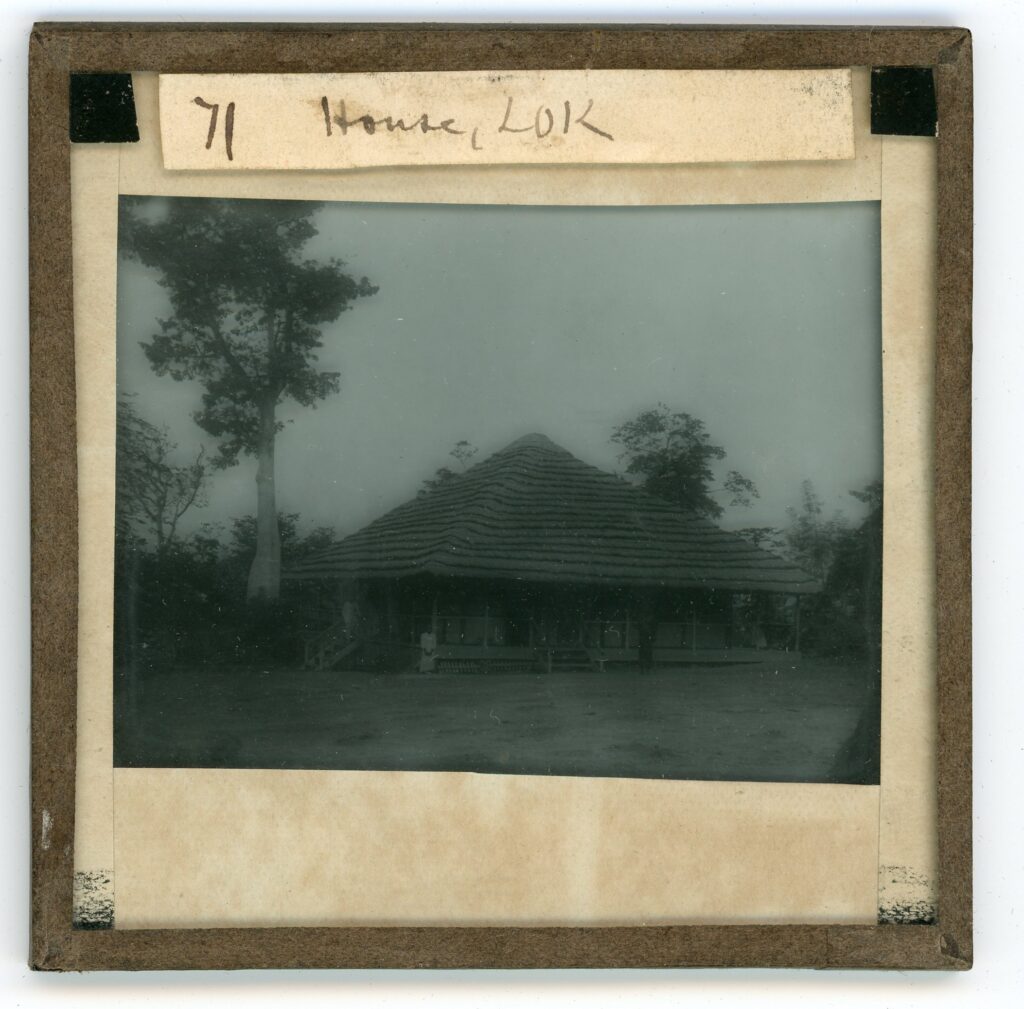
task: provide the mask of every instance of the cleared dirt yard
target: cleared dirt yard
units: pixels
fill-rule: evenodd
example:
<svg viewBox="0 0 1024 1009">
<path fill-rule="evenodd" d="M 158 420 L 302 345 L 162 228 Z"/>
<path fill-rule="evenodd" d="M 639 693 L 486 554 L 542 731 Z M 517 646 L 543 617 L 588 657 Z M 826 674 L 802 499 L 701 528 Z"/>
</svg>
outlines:
<svg viewBox="0 0 1024 1009">
<path fill-rule="evenodd" d="M 184 669 L 153 676 L 122 697 L 115 762 L 120 766 L 162 766 L 471 771 L 507 773 L 788 781 L 870 781 L 877 773 L 877 725 L 863 667 L 806 658 L 792 665 L 666 668 L 644 678 L 631 671 L 537 675 L 372 675 L 360 672 L 313 672 L 296 670 Z"/>
</svg>

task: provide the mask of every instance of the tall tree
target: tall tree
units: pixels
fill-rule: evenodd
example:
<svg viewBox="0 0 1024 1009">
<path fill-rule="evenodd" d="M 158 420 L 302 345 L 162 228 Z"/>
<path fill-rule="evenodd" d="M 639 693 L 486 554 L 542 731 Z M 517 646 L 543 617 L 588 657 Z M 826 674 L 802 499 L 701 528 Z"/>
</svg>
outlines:
<svg viewBox="0 0 1024 1009">
<path fill-rule="evenodd" d="M 850 491 L 851 495 L 867 508 L 867 515 L 859 525 L 850 528 L 845 536 L 841 539 L 825 584 L 825 591 L 838 601 L 863 628 L 864 639 L 872 668 L 879 668 L 881 642 L 883 487 L 881 480 L 875 480 L 859 491 Z"/>
<path fill-rule="evenodd" d="M 802 568 L 824 584 L 828 577 L 842 544 L 849 534 L 850 528 L 848 521 L 841 512 L 826 516 L 823 502 L 809 479 L 801 483 L 801 498 L 799 508 L 787 508 L 790 524 L 784 534 L 789 554 Z"/>
<path fill-rule="evenodd" d="M 717 498 L 723 497 L 732 505 L 748 506 L 759 494 L 754 483 L 733 469 L 719 479 L 716 464 L 727 458 L 725 448 L 713 444 L 703 422 L 685 412 L 673 412 L 662 402 L 654 408 L 643 411 L 614 430 L 610 441 L 621 446 L 620 460 L 626 461 L 626 473 L 651 493 L 704 517 L 719 518 L 725 509 Z"/>
<path fill-rule="evenodd" d="M 854 524 L 840 510 L 826 515 L 824 504 L 809 480 L 802 483 L 800 507 L 788 509 L 790 524 L 783 534 L 786 554 L 821 583 L 821 592 L 808 601 L 808 616 L 817 647 L 838 652 L 863 649 L 872 660 L 868 667 L 876 670 L 880 646 L 881 618 L 882 483 L 876 481 L 850 494 L 868 509 L 866 518 Z"/>
<path fill-rule="evenodd" d="M 278 520 L 283 554 L 293 561 L 302 559 L 310 555 L 326 549 L 337 541 L 335 529 L 324 526 L 317 527 L 304 535 L 299 532 L 299 521 L 300 517 L 298 513 L 279 513 Z M 257 533 L 255 519 L 251 516 L 232 519 L 228 546 L 229 554 L 241 557 L 251 556 L 255 546 Z"/>
<path fill-rule="evenodd" d="M 123 395 L 118 398 L 116 420 L 117 445 L 115 522 L 118 533 L 123 539 L 133 532 L 153 541 L 159 552 L 174 541 L 178 522 L 191 507 L 202 503 L 207 477 L 202 447 L 190 463 L 181 466 L 171 462 L 178 446 L 170 441 L 165 428 L 159 428 L 140 416 L 132 399 Z"/>
<path fill-rule="evenodd" d="M 379 290 L 365 278 L 354 280 L 337 258 L 321 261 L 304 258 L 305 247 L 318 233 L 313 220 L 319 204 L 294 201 L 175 199 L 156 204 L 151 200 L 124 199 L 121 226 L 122 250 L 157 271 L 171 302 L 172 317 L 159 321 L 159 331 L 143 347 L 155 372 L 179 380 L 197 380 L 203 387 L 200 409 L 192 415 L 201 428 L 219 440 L 213 464 L 222 468 L 234 465 L 243 453 L 257 458 L 256 550 L 248 578 L 247 598 L 273 600 L 279 595 L 281 547 L 275 494 L 275 442 L 282 425 L 277 416 L 277 407 L 285 398 L 309 407 L 340 389 L 339 373 L 319 370 L 317 352 L 323 345 L 322 330 L 357 300 Z"/>
</svg>

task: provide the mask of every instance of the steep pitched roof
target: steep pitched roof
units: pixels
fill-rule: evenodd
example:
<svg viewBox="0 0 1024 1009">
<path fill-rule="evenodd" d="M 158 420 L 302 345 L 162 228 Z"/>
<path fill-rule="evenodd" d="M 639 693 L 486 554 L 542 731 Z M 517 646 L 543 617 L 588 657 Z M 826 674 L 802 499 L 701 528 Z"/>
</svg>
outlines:
<svg viewBox="0 0 1024 1009">
<path fill-rule="evenodd" d="M 618 586 L 654 586 L 805 593 L 819 590 L 816 582 L 798 567 L 702 519 L 579 460 L 541 434 L 521 438 L 455 478 L 393 510 L 323 552 L 308 557 L 286 573 L 289 578 L 400 578 L 418 574 Z"/>
</svg>

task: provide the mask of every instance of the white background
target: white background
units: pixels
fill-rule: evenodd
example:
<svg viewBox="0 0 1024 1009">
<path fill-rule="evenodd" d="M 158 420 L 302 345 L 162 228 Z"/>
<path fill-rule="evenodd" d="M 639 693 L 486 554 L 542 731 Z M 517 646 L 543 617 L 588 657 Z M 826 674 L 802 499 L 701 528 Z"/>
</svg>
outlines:
<svg viewBox="0 0 1024 1009">
<path fill-rule="evenodd" d="M 0 895 L 0 1006 L 244 1006 L 248 1009 L 283 1005 L 436 1006 L 715 1006 L 998 1007 L 1024 1004 L 1024 757 L 1022 663 L 1024 516 L 1023 422 L 1024 320 L 1022 310 L 1020 176 L 1024 159 L 1021 100 L 1024 89 L 1024 5 L 1010 0 L 881 3 L 833 2 L 697 4 L 585 0 L 484 2 L 264 2 L 260 0 L 96 2 L 15 2 L 4 5 L 0 42 L 3 233 L 5 251 L 0 294 L 6 324 L 0 338 L 0 533 L 3 702 L 0 706 L 0 839 L 3 873 Z M 33 20 L 178 20 L 659 22 L 811 24 L 963 25 L 974 33 L 976 130 L 974 478 L 975 968 L 968 974 L 760 971 L 394 972 L 282 972 L 44 975 L 27 970 L 29 888 L 29 591 L 26 94 L 28 34 Z"/>
</svg>

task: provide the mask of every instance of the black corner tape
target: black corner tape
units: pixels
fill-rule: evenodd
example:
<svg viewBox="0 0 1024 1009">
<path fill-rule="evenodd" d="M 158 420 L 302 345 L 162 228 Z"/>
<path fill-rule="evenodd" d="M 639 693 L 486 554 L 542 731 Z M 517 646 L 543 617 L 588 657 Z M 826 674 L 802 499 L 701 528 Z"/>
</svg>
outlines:
<svg viewBox="0 0 1024 1009">
<path fill-rule="evenodd" d="M 131 74 L 71 73 L 70 78 L 70 111 L 69 134 L 72 143 L 109 143 L 138 142 L 139 138 Z"/>
<path fill-rule="evenodd" d="M 931 67 L 881 67 L 871 69 L 871 133 L 876 134 L 910 136 L 936 136 L 937 110 L 933 73 Z"/>
</svg>

